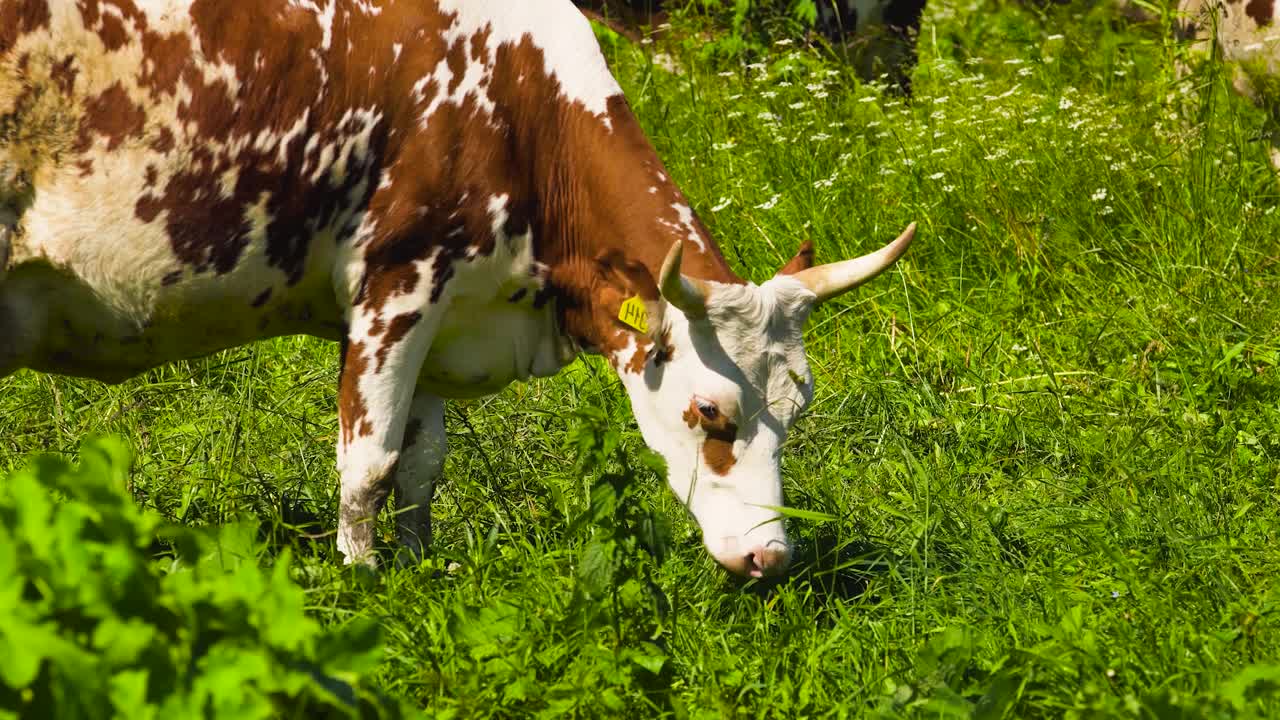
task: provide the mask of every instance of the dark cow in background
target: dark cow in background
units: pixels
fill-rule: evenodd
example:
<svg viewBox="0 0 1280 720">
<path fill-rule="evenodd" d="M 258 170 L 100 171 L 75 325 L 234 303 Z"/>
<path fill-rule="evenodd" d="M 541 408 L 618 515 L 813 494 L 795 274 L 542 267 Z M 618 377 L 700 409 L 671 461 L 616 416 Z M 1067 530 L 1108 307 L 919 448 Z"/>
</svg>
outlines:
<svg viewBox="0 0 1280 720">
<path fill-rule="evenodd" d="M 926 0 L 818 0 L 816 30 L 853 65 L 861 78 L 868 81 L 887 79 L 891 88 L 910 93 L 911 75 L 916 63 L 916 45 Z M 589 17 L 609 24 L 611 28 L 637 41 L 646 29 L 655 30 L 668 20 L 664 0 L 573 0 Z"/>
<path fill-rule="evenodd" d="M 395 487 L 399 540 L 416 557 L 430 540 L 430 500 L 445 457 L 444 401 L 493 394 L 514 380 L 553 375 L 583 352 L 603 355 L 618 375 L 646 443 L 667 459 L 669 484 L 699 524 L 708 552 L 733 572 L 756 576 L 784 571 L 792 551 L 782 524 L 780 458 L 787 432 L 814 396 L 802 333 L 811 309 L 886 270 L 909 246 L 914 230 L 863 258 L 814 267 L 809 244 L 771 279 L 757 286 L 736 275 L 647 140 L 606 63 L 587 20 L 566 0 L 0 0 L 0 379 L 22 367 L 117 382 L 161 364 L 280 335 L 306 334 L 338 342 L 338 468 L 341 481 L 337 545 L 349 562 L 374 563 L 374 521 Z"/>
</svg>

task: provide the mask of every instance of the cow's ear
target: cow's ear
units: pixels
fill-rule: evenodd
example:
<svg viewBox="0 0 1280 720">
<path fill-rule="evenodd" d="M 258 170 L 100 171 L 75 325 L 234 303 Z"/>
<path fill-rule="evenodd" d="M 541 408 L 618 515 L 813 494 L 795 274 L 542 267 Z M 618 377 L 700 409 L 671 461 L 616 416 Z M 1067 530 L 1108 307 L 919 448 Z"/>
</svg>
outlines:
<svg viewBox="0 0 1280 720">
<path fill-rule="evenodd" d="M 778 271 L 777 275 L 792 275 L 811 268 L 814 264 L 815 253 L 812 241 L 805 241 L 801 246 L 793 258 L 782 268 Z"/>
<path fill-rule="evenodd" d="M 599 273 L 600 291 L 596 301 L 601 304 L 601 310 L 609 315 L 612 322 L 633 332 L 645 335 L 658 345 L 665 345 L 665 315 L 666 303 L 662 299 L 655 280 L 646 266 L 615 251 L 603 254 L 596 259 L 597 269 Z"/>
</svg>

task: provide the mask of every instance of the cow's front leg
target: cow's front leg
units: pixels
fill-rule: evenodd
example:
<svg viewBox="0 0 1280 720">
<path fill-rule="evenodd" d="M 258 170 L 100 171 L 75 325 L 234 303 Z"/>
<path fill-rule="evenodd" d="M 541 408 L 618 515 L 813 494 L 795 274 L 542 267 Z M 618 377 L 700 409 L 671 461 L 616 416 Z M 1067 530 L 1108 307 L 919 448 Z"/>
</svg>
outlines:
<svg viewBox="0 0 1280 720">
<path fill-rule="evenodd" d="M 431 504 L 436 482 L 441 473 L 448 447 L 444 421 L 444 400 L 421 391 L 414 396 L 409 413 L 396 475 L 397 511 L 397 532 L 400 548 L 397 558 L 402 565 L 420 562 L 431 542 Z"/>
<path fill-rule="evenodd" d="M 384 313 L 365 312 L 358 308 L 350 316 L 348 337 L 343 344 L 339 388 L 339 426 L 338 465 L 341 481 L 341 491 L 337 543 L 347 563 L 359 562 L 375 567 L 374 540 L 375 522 L 388 497 L 398 464 L 416 381 L 434 333 L 434 325 L 430 317 L 418 312 L 405 312 L 384 320 Z"/>
</svg>

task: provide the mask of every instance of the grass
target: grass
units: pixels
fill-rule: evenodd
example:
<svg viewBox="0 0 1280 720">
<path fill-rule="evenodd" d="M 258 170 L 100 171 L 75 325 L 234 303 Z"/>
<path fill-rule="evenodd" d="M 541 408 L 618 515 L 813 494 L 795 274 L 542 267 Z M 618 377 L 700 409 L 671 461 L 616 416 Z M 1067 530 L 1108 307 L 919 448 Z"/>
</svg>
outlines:
<svg viewBox="0 0 1280 720">
<path fill-rule="evenodd" d="M 262 518 L 302 555 L 296 571 L 316 617 L 333 622 L 361 615 L 381 618 L 389 645 L 378 682 L 437 716 L 553 714 L 699 717 L 910 716 L 1256 717 L 1280 713 L 1277 608 L 1280 447 L 1280 186 L 1266 162 L 1262 115 L 1228 93 L 1228 75 L 1209 65 L 1180 80 L 1172 70 L 1179 51 L 1159 28 L 1123 25 L 1105 9 L 1072 5 L 1037 11 L 988 1 L 939 0 L 928 8 L 912 103 L 859 84 L 820 53 L 779 45 L 755 67 L 704 61 L 695 47 L 668 46 L 684 74 L 663 71 L 647 46 L 608 49 L 620 82 L 667 165 L 743 276 L 762 282 L 808 237 L 826 262 L 876 248 L 914 220 L 922 225 L 916 245 L 894 272 L 816 312 L 807 339 L 818 388 L 815 404 L 790 437 L 783 467 L 789 505 L 836 519 L 791 519 L 801 565 L 794 578 L 772 589 L 734 583 L 705 556 L 694 526 L 648 468 L 639 500 L 670 527 L 669 555 L 653 576 L 668 601 L 584 593 L 581 578 L 593 536 L 573 522 L 588 506 L 590 476 L 578 471 L 569 435 L 572 408 L 600 408 L 631 458 L 643 447 L 619 385 L 599 361 L 577 362 L 562 375 L 449 408 L 450 455 L 436 505 L 436 554 L 428 566 L 369 577 L 338 566 L 329 535 L 336 522 L 335 348 L 311 339 L 283 339 L 165 368 L 118 387 L 25 373 L 0 381 L 0 472 L 38 451 L 71 454 L 83 434 L 122 433 L 138 450 L 132 488 L 139 501 L 182 523 L 220 523 L 246 515 Z"/>
</svg>

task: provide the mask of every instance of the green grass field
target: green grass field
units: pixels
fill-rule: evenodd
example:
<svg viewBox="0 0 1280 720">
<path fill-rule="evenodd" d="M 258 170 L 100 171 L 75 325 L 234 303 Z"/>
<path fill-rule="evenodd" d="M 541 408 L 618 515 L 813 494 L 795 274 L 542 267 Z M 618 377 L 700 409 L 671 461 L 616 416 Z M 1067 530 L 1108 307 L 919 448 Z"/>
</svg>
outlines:
<svg viewBox="0 0 1280 720">
<path fill-rule="evenodd" d="M 84 435 L 123 435 L 138 453 L 130 484 L 139 503 L 183 524 L 211 525 L 253 516 L 295 551 L 294 578 L 306 587 L 310 614 L 329 625 L 363 615 L 380 620 L 387 648 L 374 684 L 435 716 L 818 717 L 1243 717 L 1280 716 L 1280 502 L 1280 185 L 1266 161 L 1262 115 L 1228 92 L 1229 74 L 1213 65 L 1176 77 L 1177 48 L 1159 26 L 1124 26 L 1109 9 L 1068 6 L 1038 11 L 989 0 L 933 0 L 923 29 L 911 103 L 858 83 L 822 53 L 781 44 L 755 66 L 701 60 L 696 46 L 667 46 L 685 71 L 675 76 L 653 62 L 654 46 L 611 45 L 607 55 L 651 139 L 740 274 L 763 282 L 809 237 L 825 262 L 878 248 L 913 220 L 921 224 L 915 247 L 892 272 L 817 311 L 806 334 L 818 395 L 790 438 L 783 466 L 788 505 L 809 513 L 788 522 L 799 549 L 796 575 L 773 588 L 734 582 L 707 557 L 694 526 L 657 476 L 637 460 L 643 446 L 619 384 L 601 361 L 578 361 L 558 377 L 449 407 L 450 456 L 435 506 L 435 556 L 422 567 L 369 575 L 341 567 L 330 533 L 336 524 L 336 347 L 292 337 L 165 368 L 117 387 L 23 372 L 0 382 L 0 473 L 17 469 L 35 452 L 72 456 Z M 615 575 L 652 573 L 659 598 L 632 582 L 619 594 L 586 582 L 593 531 L 575 520 L 588 508 L 590 475 L 578 470 L 569 433 L 579 408 L 601 408 L 641 481 L 636 508 L 652 507 L 670 530 L 661 566 L 628 555 Z"/>
</svg>

